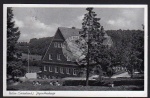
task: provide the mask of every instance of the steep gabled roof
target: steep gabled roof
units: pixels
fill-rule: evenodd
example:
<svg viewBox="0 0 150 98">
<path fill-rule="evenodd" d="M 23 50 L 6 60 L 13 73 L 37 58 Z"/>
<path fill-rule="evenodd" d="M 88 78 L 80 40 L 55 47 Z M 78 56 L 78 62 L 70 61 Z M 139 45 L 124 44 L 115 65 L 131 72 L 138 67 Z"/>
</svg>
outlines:
<svg viewBox="0 0 150 98">
<path fill-rule="evenodd" d="M 59 27 L 58 26 L 58 30 L 56 32 L 55 37 L 54 35 L 53 39 L 50 44 L 42 60 L 44 60 L 45 56 L 50 48 L 50 46 L 53 41 L 54 39 L 55 41 L 56 34 L 60 33 L 64 39 L 65 40 L 70 37 L 73 36 L 79 36 L 79 31 L 81 31 L 81 29 L 73 28 Z M 111 46 L 113 44 L 110 36 L 109 37 L 105 31 L 105 35 L 104 35 L 106 39 L 106 41 L 105 39 L 103 44 Z M 53 51 L 53 49 L 50 50 Z"/>
<path fill-rule="evenodd" d="M 72 36 L 79 36 L 79 31 L 81 31 L 81 29 L 73 28 L 59 27 L 58 28 L 63 36 L 64 38 L 65 39 L 66 39 Z M 112 45 L 112 40 L 110 36 L 108 36 L 106 32 L 105 33 L 104 38 L 105 36 L 106 40 L 104 40 L 104 44 L 110 45 L 111 43 Z"/>
<path fill-rule="evenodd" d="M 79 31 L 82 29 L 72 28 L 60 27 L 58 28 L 62 34 L 64 38 L 65 39 L 66 39 L 72 36 L 79 36 Z"/>
</svg>

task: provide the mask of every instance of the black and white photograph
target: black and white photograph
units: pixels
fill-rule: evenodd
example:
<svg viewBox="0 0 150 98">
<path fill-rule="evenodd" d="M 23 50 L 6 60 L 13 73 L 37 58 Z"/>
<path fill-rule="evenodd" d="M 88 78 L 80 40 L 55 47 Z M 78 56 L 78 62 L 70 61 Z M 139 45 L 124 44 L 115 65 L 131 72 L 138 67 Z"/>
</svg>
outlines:
<svg viewBox="0 0 150 98">
<path fill-rule="evenodd" d="M 148 32 L 147 25 L 148 19 L 147 5 L 80 5 L 50 4 L 44 5 L 40 4 L 4 4 L 3 7 L 3 96 L 49 96 L 53 97 L 57 96 L 72 97 L 86 97 L 90 96 L 95 97 L 147 97 L 147 84 L 148 72 L 147 56 Z"/>
</svg>

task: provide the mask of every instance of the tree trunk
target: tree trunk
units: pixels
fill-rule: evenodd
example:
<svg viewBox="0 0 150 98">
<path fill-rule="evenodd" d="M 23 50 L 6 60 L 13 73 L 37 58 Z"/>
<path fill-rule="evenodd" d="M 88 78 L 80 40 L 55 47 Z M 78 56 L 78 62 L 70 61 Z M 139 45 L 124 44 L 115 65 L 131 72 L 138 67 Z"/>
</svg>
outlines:
<svg viewBox="0 0 150 98">
<path fill-rule="evenodd" d="M 86 73 L 86 86 L 88 86 L 88 84 L 89 80 L 88 82 L 89 76 L 89 40 L 88 43 L 88 47 L 87 60 Z M 88 37 L 89 39 L 89 35 L 88 33 Z"/>
<path fill-rule="evenodd" d="M 134 67 L 132 67 L 131 79 L 132 77 L 133 79 L 134 71 Z"/>
<path fill-rule="evenodd" d="M 87 64 L 86 73 L 86 86 L 88 86 L 88 82 L 90 81 L 88 81 L 89 75 L 89 64 Z"/>
</svg>

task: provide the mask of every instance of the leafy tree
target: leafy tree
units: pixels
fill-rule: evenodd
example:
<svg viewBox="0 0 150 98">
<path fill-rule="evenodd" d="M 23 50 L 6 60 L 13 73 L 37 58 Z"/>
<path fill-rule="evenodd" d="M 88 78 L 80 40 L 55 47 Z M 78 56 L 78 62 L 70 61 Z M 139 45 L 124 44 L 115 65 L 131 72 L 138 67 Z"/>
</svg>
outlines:
<svg viewBox="0 0 150 98">
<path fill-rule="evenodd" d="M 100 18 L 96 18 L 96 15 L 94 11 L 93 12 L 93 8 L 87 8 L 85 9 L 89 12 L 85 14 L 84 17 L 82 25 L 82 31 L 80 31 L 80 41 L 84 39 L 86 44 L 82 45 L 81 50 L 82 48 L 87 49 L 87 54 L 84 60 L 83 58 L 81 62 L 85 62 L 83 64 L 81 63 L 79 64 L 85 65 L 86 69 L 86 85 L 88 85 L 88 82 L 89 74 L 91 70 L 94 66 L 95 65 L 99 64 L 100 66 L 101 64 L 102 70 L 108 69 L 105 67 L 108 66 L 110 62 L 109 61 L 108 50 L 108 46 L 103 43 L 106 38 L 104 37 L 105 33 L 103 26 L 101 26 L 99 22 Z"/>
<path fill-rule="evenodd" d="M 137 34 L 136 36 L 133 32 L 132 37 L 132 39 L 130 43 L 128 43 L 128 48 L 127 46 L 125 54 L 126 58 L 125 61 L 127 68 L 131 74 L 131 77 L 133 77 L 133 74 L 135 69 L 139 69 L 141 65 L 142 61 L 143 60 L 139 58 L 139 56 L 141 53 L 138 49 L 140 45 L 139 41 L 138 43 Z"/>
<path fill-rule="evenodd" d="M 17 49 L 20 51 L 22 51 L 22 53 L 28 53 L 28 47 L 29 45 L 29 49 L 31 53 L 31 54 L 35 54 L 42 55 L 42 57 L 45 53 L 47 49 L 47 46 L 48 48 L 50 41 L 51 43 L 52 37 L 46 37 L 37 39 L 36 38 L 30 39 L 29 43 L 25 42 L 21 42 L 17 44 Z"/>
<path fill-rule="evenodd" d="M 135 69 L 141 70 L 141 64 L 144 59 L 144 54 L 143 56 L 144 51 L 143 47 L 144 43 L 143 34 L 140 30 L 116 30 L 118 31 L 114 31 L 108 34 L 112 34 L 113 35 L 109 35 L 116 41 L 112 41 L 114 42 L 113 48 L 112 46 L 111 49 L 110 48 L 112 54 L 111 59 L 112 57 L 111 62 L 111 66 L 119 66 L 117 65 L 121 66 L 126 67 L 129 73 L 131 73 L 131 76 L 133 76 L 133 73 Z"/>
<path fill-rule="evenodd" d="M 12 8 L 8 7 L 10 8 L 7 8 L 7 61 L 10 61 L 14 59 L 14 56 L 16 52 L 15 44 L 16 45 L 18 38 L 19 40 L 20 34 L 20 30 L 19 32 L 18 27 L 15 27 L 15 21 L 13 21 L 13 15 L 14 17 Z"/>
<path fill-rule="evenodd" d="M 133 36 L 132 42 L 134 46 L 133 45 L 134 51 L 136 51 L 137 61 L 138 63 L 136 67 L 137 67 L 138 71 L 144 71 L 144 31 L 138 31 L 140 32 L 135 32 L 131 35 Z"/>
</svg>

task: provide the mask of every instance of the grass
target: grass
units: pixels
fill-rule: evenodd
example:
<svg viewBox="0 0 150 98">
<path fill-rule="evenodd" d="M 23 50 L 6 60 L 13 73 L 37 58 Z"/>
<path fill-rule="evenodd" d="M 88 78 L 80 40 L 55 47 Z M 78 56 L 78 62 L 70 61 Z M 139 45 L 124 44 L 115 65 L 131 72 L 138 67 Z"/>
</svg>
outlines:
<svg viewBox="0 0 150 98">
<path fill-rule="evenodd" d="M 18 84 L 19 85 L 9 85 L 7 86 L 7 90 L 17 90 L 21 91 L 22 89 L 22 91 L 26 90 L 30 91 L 28 90 L 36 90 L 34 91 L 40 90 L 44 90 L 44 91 L 48 90 L 63 91 L 81 91 L 79 90 L 84 91 L 113 91 L 111 90 L 116 91 L 129 91 L 138 90 L 142 90 L 145 88 L 142 86 L 129 85 L 127 86 L 117 86 L 113 87 L 103 86 L 50 86 L 49 83 L 44 83 L 43 81 L 43 84 L 38 86 L 36 86 L 32 85 L 32 82 L 30 81 L 26 81 L 26 82 Z"/>
</svg>

